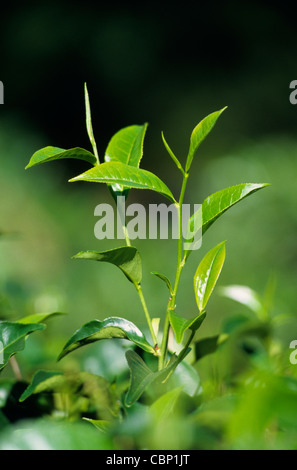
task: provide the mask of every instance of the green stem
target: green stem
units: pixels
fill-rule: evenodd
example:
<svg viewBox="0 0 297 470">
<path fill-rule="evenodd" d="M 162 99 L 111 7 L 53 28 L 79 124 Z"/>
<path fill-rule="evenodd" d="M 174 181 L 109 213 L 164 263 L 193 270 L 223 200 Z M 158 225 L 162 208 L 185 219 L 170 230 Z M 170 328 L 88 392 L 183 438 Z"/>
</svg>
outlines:
<svg viewBox="0 0 297 470">
<path fill-rule="evenodd" d="M 181 363 L 188 353 L 188 349 L 195 335 L 195 331 L 192 331 L 190 336 L 189 336 L 188 340 L 183 348 L 178 355 L 177 359 L 173 367 L 170 372 L 166 378 L 166 382 L 168 380 L 178 365 Z"/>
<path fill-rule="evenodd" d="M 182 258 L 183 250 L 182 218 L 182 207 L 188 178 L 189 174 L 185 172 L 183 175 L 183 178 L 179 201 L 176 206 L 177 206 L 178 216 L 179 229 L 179 233 L 177 255 L 177 265 L 176 270 L 175 281 L 173 291 L 171 296 L 169 299 L 166 312 L 161 350 L 161 353 L 159 361 L 159 370 L 165 367 L 166 363 L 170 322 L 170 312 L 175 309 L 175 302 L 176 296 L 181 274 L 183 268 L 185 263 L 185 258 Z"/>
<path fill-rule="evenodd" d="M 143 293 L 141 285 L 136 283 L 134 284 L 141 302 L 146 319 L 152 338 L 153 342 L 156 353 L 157 355 L 159 351 L 158 343 L 157 345 L 157 339 L 153 328 L 151 319 Z M 127 246 L 131 246 L 131 242 L 130 241 L 129 236 L 125 222 L 122 225 L 125 237 L 126 244 Z"/>
<path fill-rule="evenodd" d="M 131 244 L 128 233 L 126 225 L 123 225 L 123 228 L 125 239 L 127 246 L 131 246 Z"/>
<path fill-rule="evenodd" d="M 141 286 L 140 284 L 136 285 L 135 285 L 142 305 L 146 318 L 150 331 L 154 344 L 154 346 L 157 353 L 158 351 L 157 339 L 152 326 L 152 322 L 149 313 L 144 297 Z"/>
</svg>

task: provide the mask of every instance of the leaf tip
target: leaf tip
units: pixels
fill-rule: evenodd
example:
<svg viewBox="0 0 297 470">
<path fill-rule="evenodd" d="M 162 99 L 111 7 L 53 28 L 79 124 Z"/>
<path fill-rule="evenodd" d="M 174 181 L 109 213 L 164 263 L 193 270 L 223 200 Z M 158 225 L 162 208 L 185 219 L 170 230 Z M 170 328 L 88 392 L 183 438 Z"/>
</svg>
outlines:
<svg viewBox="0 0 297 470">
<path fill-rule="evenodd" d="M 74 182 L 79 180 L 79 176 L 75 176 L 77 177 L 74 177 L 68 180 L 68 182 Z"/>
<path fill-rule="evenodd" d="M 66 349 L 63 349 L 58 356 L 56 360 L 56 362 L 58 362 L 68 353 L 64 350 Z"/>
<path fill-rule="evenodd" d="M 84 82 L 84 91 L 86 97 L 88 95 L 87 82 Z"/>
<path fill-rule="evenodd" d="M 77 254 L 72 256 L 71 259 L 77 259 L 81 258 L 81 256 L 83 252 L 81 252 L 77 253 Z"/>
<path fill-rule="evenodd" d="M 225 248 L 225 243 L 226 245 L 227 240 L 225 240 L 221 242 L 217 245 L 218 250 L 219 248 L 220 250 L 220 246 L 221 247 Z"/>
</svg>

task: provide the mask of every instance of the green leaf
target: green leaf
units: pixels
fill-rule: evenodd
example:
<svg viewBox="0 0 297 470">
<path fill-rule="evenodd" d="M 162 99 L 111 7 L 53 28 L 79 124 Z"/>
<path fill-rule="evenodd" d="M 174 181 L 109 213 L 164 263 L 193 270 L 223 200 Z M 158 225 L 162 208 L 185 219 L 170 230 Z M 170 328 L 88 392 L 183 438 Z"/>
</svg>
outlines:
<svg viewBox="0 0 297 470">
<path fill-rule="evenodd" d="M 166 149 L 168 153 L 176 165 L 177 167 L 182 173 L 183 174 L 185 173 L 180 162 L 171 149 L 168 144 L 163 133 L 163 132 L 161 133 L 163 142 Z"/>
<path fill-rule="evenodd" d="M 91 145 L 92 145 L 96 161 L 95 161 L 94 165 L 100 163 L 95 139 L 93 132 L 92 122 L 91 117 L 91 110 L 90 105 L 89 96 L 87 88 L 87 84 L 85 82 L 84 87 L 85 99 L 86 119 L 86 125 L 87 131 Z"/>
<path fill-rule="evenodd" d="M 146 123 L 143 125 L 134 125 L 126 127 L 118 131 L 111 139 L 107 147 L 104 158 L 106 162 L 120 162 L 138 168 L 143 154 L 143 143 L 148 124 Z"/>
<path fill-rule="evenodd" d="M 141 257 L 139 251 L 134 247 L 121 247 L 101 252 L 89 251 L 81 252 L 74 256 L 73 255 L 73 259 L 88 259 L 97 261 L 106 262 L 110 263 L 118 267 L 125 275 L 129 281 L 136 285 L 140 283 L 142 278 L 142 266 Z"/>
<path fill-rule="evenodd" d="M 18 323 L 26 324 L 30 323 L 33 324 L 37 323 L 41 323 L 52 317 L 57 316 L 65 315 L 65 313 L 59 312 L 53 312 L 51 313 L 40 313 L 29 315 L 18 320 Z"/>
<path fill-rule="evenodd" d="M 92 165 L 96 165 L 97 161 L 95 156 L 90 152 L 84 149 L 77 147 L 67 150 L 56 147 L 48 146 L 41 149 L 34 153 L 30 160 L 28 166 L 27 164 L 26 169 L 39 164 L 55 160 L 72 158 L 74 159 L 78 159 L 86 161 Z"/>
<path fill-rule="evenodd" d="M 130 387 L 126 396 L 125 400 L 125 404 L 128 408 L 130 406 L 138 400 L 148 386 L 149 386 L 157 380 L 161 381 L 166 379 L 166 378 L 175 367 L 176 360 L 176 356 L 172 356 L 171 360 L 166 368 L 156 372 L 151 371 L 151 370 L 145 363 L 138 354 L 131 350 L 126 351 L 126 358 L 130 369 L 131 375 Z"/>
<path fill-rule="evenodd" d="M 147 189 L 155 191 L 163 195 L 175 203 L 176 202 L 170 190 L 158 177 L 149 171 L 136 168 L 120 162 L 105 162 L 69 180 L 70 182 L 83 181 L 111 184 L 111 185 L 118 184 L 128 188 Z"/>
<path fill-rule="evenodd" d="M 210 114 L 203 119 L 194 129 L 191 135 L 190 142 L 190 146 L 187 158 L 186 165 L 186 172 L 188 172 L 195 154 L 198 148 L 203 141 L 210 132 L 214 126 L 217 120 L 222 113 L 227 107 L 220 110 Z"/>
<path fill-rule="evenodd" d="M 263 311 L 264 307 L 263 303 L 259 295 L 253 290 L 249 286 L 235 285 L 228 285 L 230 286 L 220 287 L 219 293 L 223 296 L 233 300 L 247 307 L 252 311 L 257 314 L 261 313 Z"/>
<path fill-rule="evenodd" d="M 176 403 L 182 391 L 183 387 L 179 386 L 165 393 L 160 397 L 151 405 L 150 410 L 156 420 L 166 420 L 174 411 Z"/>
<path fill-rule="evenodd" d="M 111 421 L 103 420 L 99 420 L 83 417 L 83 421 L 84 420 L 92 424 L 95 428 L 101 432 L 106 433 L 110 428 L 112 423 Z"/>
<path fill-rule="evenodd" d="M 25 339 L 27 336 L 35 331 L 42 330 L 46 327 L 42 324 L 24 324 L 16 322 L 0 321 L 0 372 L 8 362 L 10 357 L 20 351 L 24 349 L 25 345 Z"/>
<path fill-rule="evenodd" d="M 126 357 L 130 370 L 131 374 L 131 378 L 130 387 L 128 392 L 126 396 L 125 402 L 126 406 L 131 406 L 141 396 L 144 391 L 157 377 L 157 373 L 152 371 L 151 370 L 140 357 L 140 356 L 133 351 L 130 350 L 126 352 Z"/>
<path fill-rule="evenodd" d="M 175 311 L 171 311 L 169 316 L 170 322 L 176 338 L 177 343 L 180 343 L 182 341 L 184 333 L 187 329 L 191 329 L 192 331 L 196 331 L 200 327 L 206 316 L 206 312 L 203 312 L 197 316 L 191 319 L 187 319 L 180 315 Z"/>
<path fill-rule="evenodd" d="M 64 374 L 60 371 L 37 371 L 32 380 L 19 399 L 21 403 L 33 395 L 48 394 L 66 394 L 73 397 L 84 397 L 84 402 L 86 399 L 90 405 L 85 404 L 81 406 L 77 403 L 78 407 L 83 413 L 90 409 L 100 409 L 100 413 L 104 411 L 105 416 L 114 416 L 118 408 L 113 391 L 111 390 L 110 383 L 102 377 L 86 372 L 72 372 L 68 371 Z"/>
<path fill-rule="evenodd" d="M 106 162 L 120 162 L 136 168 L 138 168 L 143 154 L 143 143 L 148 124 L 146 123 L 143 125 L 134 125 L 123 128 L 114 135 L 110 141 L 107 147 L 104 158 Z M 127 195 L 130 189 L 120 184 L 115 184 L 110 187 L 113 197 L 120 195 Z"/>
<path fill-rule="evenodd" d="M 65 422 L 64 420 L 44 419 L 37 419 L 26 421 L 26 425 L 21 428 L 18 422 L 15 426 L 3 430 L 0 435 L 0 450 L 71 450 L 110 450 L 114 448 L 111 438 L 104 433 L 100 433 L 87 423 L 83 421 Z"/>
<path fill-rule="evenodd" d="M 158 337 L 160 321 L 160 318 L 152 318 L 152 328 L 155 334 L 156 338 Z"/>
<path fill-rule="evenodd" d="M 211 294 L 217 281 L 221 271 L 225 258 L 225 242 L 223 242 L 218 245 L 210 250 L 205 256 L 202 260 L 197 269 L 194 278 L 194 289 L 196 301 L 199 311 L 202 312 L 205 308 Z"/>
<path fill-rule="evenodd" d="M 256 183 L 244 183 L 233 186 L 227 188 L 217 192 L 213 194 L 206 198 L 202 205 L 203 217 L 203 225 L 202 230 L 204 234 L 208 228 L 212 225 L 215 220 L 219 217 L 227 210 L 246 197 L 263 188 L 270 185 L 266 183 L 254 184 Z"/>
<path fill-rule="evenodd" d="M 170 280 L 164 275 L 158 272 L 155 271 L 150 273 L 160 278 L 163 282 L 164 281 L 168 288 L 171 295 L 172 295 L 173 291 L 173 289 Z"/>
<path fill-rule="evenodd" d="M 219 334 L 221 335 L 217 335 L 210 337 L 202 339 L 194 343 L 194 348 L 195 360 L 197 361 L 201 359 L 207 355 L 214 353 L 220 346 L 226 342 L 228 338 L 228 334 Z"/>
<path fill-rule="evenodd" d="M 263 184 L 246 183 L 242 184 L 239 184 L 219 191 L 207 197 L 202 204 L 202 208 L 198 209 L 189 219 L 186 239 L 190 244 L 194 239 L 195 234 L 202 228 L 202 232 L 202 236 L 214 222 L 226 211 L 244 198 L 261 189 L 269 185 L 265 183 Z M 186 250 L 186 257 L 188 257 L 192 250 Z M 202 211 L 202 227 L 200 222 L 201 220 L 201 209 Z"/>
<path fill-rule="evenodd" d="M 250 337 L 254 336 L 260 339 L 264 339 L 268 337 L 271 333 L 271 324 L 267 322 L 265 323 L 261 321 L 257 321 L 246 319 L 248 320 L 242 322 L 238 321 L 236 325 L 236 320 L 233 316 L 233 325 L 232 322 L 232 318 L 227 322 L 225 324 L 223 328 L 223 332 L 230 335 L 230 339 L 237 341 L 239 338 Z"/>
<path fill-rule="evenodd" d="M 89 344 L 99 340 L 115 338 L 126 339 L 132 342 L 147 352 L 154 354 L 154 349 L 147 341 L 143 333 L 131 322 L 125 319 L 117 317 L 109 317 L 102 321 L 98 320 L 94 320 L 87 323 L 77 330 L 64 347 L 58 359 L 59 360 L 71 352 L 87 344 Z"/>
<path fill-rule="evenodd" d="M 181 386 L 184 393 L 192 397 L 199 395 L 202 391 L 201 381 L 197 371 L 193 366 L 186 361 L 182 360 L 184 361 L 180 362 L 176 368 L 174 373 L 168 381 L 168 385 L 170 388 L 174 387 Z"/>
<path fill-rule="evenodd" d="M 25 401 L 29 397 L 33 394 L 40 393 L 51 390 L 56 390 L 56 386 L 60 384 L 64 379 L 61 371 L 50 371 L 40 370 L 35 373 L 31 382 L 22 394 L 19 400 L 21 402 Z"/>
</svg>

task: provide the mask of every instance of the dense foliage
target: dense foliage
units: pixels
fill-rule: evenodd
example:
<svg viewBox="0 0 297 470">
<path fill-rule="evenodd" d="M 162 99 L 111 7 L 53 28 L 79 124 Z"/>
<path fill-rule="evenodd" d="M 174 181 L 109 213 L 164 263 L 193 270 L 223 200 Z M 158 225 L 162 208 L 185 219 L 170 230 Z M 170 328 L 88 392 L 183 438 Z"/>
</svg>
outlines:
<svg viewBox="0 0 297 470">
<path fill-rule="evenodd" d="M 194 246 L 207 231 L 223 214 L 248 196 L 265 187 L 267 183 L 241 183 L 218 191 L 206 197 L 201 206 L 188 220 L 186 236 L 183 232 L 183 203 L 192 164 L 200 145 L 213 128 L 225 108 L 207 116 L 193 129 L 185 165 L 177 158 L 162 134 L 162 140 L 182 179 L 180 194 L 177 200 L 167 185 L 155 174 L 140 167 L 147 124 L 128 126 L 117 132 L 107 145 L 104 162 L 100 162 L 92 126 L 88 93 L 85 85 L 86 121 L 93 152 L 77 147 L 66 150 L 56 147 L 46 147 L 34 153 L 27 168 L 46 162 L 67 158 L 78 159 L 90 164 L 91 168 L 70 180 L 103 183 L 107 185 L 114 200 L 121 196 L 126 200 L 131 189 L 149 189 L 168 199 L 177 210 L 179 233 L 177 241 L 175 276 L 172 283 L 166 274 L 155 271 L 151 273 L 164 282 L 164 298 L 160 299 L 159 311 L 165 314 L 159 318 L 151 317 L 142 287 L 143 276 L 142 259 L 138 248 L 132 245 L 126 220 L 121 218 L 125 244 L 102 251 L 81 251 L 72 257 L 108 263 L 120 269 L 135 289 L 142 308 L 148 331 L 143 331 L 129 319 L 109 314 L 104 318 L 97 318 L 83 324 L 57 352 L 57 368 L 37 369 L 32 377 L 23 378 L 15 355 L 22 352 L 33 335 L 42 335 L 48 320 L 56 322 L 63 312 L 35 313 L 13 320 L 4 318 L 0 323 L 1 369 L 12 367 L 16 379 L 0 378 L 0 424 L 3 429 L 0 439 L 0 448 L 99 449 L 157 449 L 296 448 L 297 438 L 294 428 L 297 382 L 287 356 L 282 351 L 277 340 L 277 329 L 287 316 L 272 314 L 274 279 L 269 279 L 264 297 L 248 287 L 240 285 L 236 276 L 233 285 L 218 289 L 221 295 L 248 307 L 246 313 L 228 318 L 221 333 L 197 339 L 197 334 L 212 312 L 205 309 L 220 276 L 226 256 L 225 241 L 219 240 L 197 263 L 193 277 L 194 293 L 197 311 L 180 315 L 177 296 L 183 271 L 189 266 L 189 256 L 199 258 L 199 253 Z M 64 357 L 91 343 L 93 360 L 101 374 L 79 369 L 70 362 L 63 368 Z M 196 364 L 210 357 L 213 361 L 205 381 L 198 373 Z M 111 295 L 116 295 L 116 284 L 110 287 Z"/>
</svg>

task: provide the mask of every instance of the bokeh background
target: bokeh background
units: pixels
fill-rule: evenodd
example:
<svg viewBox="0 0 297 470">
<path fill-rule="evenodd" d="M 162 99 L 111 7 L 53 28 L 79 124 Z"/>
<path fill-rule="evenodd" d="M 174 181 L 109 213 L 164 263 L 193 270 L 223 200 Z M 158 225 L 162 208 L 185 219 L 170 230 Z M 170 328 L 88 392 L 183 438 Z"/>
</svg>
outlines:
<svg viewBox="0 0 297 470">
<path fill-rule="evenodd" d="M 297 78 L 296 61 L 297 32 L 295 19 L 288 4 L 242 1 L 173 3 L 157 2 L 85 2 L 13 2 L 1 8 L 0 42 L 1 46 L 0 79 L 4 83 L 5 101 L 0 107 L 0 230 L 5 233 L 0 242 L 0 313 L 2 317 L 14 319 L 35 312 L 63 311 L 68 315 L 50 322 L 45 333 L 30 338 L 30 345 L 19 357 L 29 372 L 45 361 L 53 363 L 69 335 L 90 319 L 123 316 L 146 328 L 138 297 L 124 276 L 111 265 L 72 260 L 71 256 L 82 250 L 102 250 L 118 246 L 120 242 L 111 240 L 99 241 L 94 236 L 94 207 L 101 202 L 112 202 L 109 192 L 103 185 L 81 183 L 69 184 L 68 179 L 87 169 L 83 162 L 61 161 L 24 171 L 32 154 L 40 148 L 49 145 L 65 148 L 79 146 L 91 150 L 85 127 L 83 84 L 87 81 L 91 103 L 94 132 L 101 159 L 110 137 L 123 126 L 149 122 L 144 148 L 142 167 L 154 172 L 177 194 L 181 181 L 180 175 L 164 149 L 161 139 L 161 131 L 180 160 L 185 161 L 192 129 L 206 115 L 227 105 L 227 109 L 195 157 L 185 202 L 200 203 L 210 194 L 231 185 L 244 182 L 269 182 L 271 186 L 247 199 L 224 215 L 207 233 L 200 251 L 192 254 L 183 275 L 177 300 L 179 312 L 189 318 L 196 313 L 193 285 L 193 275 L 202 256 L 213 246 L 226 239 L 227 257 L 218 285 L 240 284 L 249 286 L 263 296 L 269 279 L 275 279 L 274 313 L 289 313 L 292 320 L 280 327 L 279 336 L 285 349 L 296 336 L 296 247 L 297 107 L 289 102 L 289 83 Z M 152 316 L 163 316 L 168 293 L 162 282 L 151 275 L 150 271 L 161 271 L 173 280 L 176 258 L 176 241 L 140 240 L 134 244 L 141 250 L 144 271 L 143 288 Z M 226 318 L 245 309 L 215 293 L 209 303 L 208 318 L 199 332 L 201 336 L 219 333 Z M 129 202 L 166 202 L 150 191 L 130 191 Z"/>
</svg>

